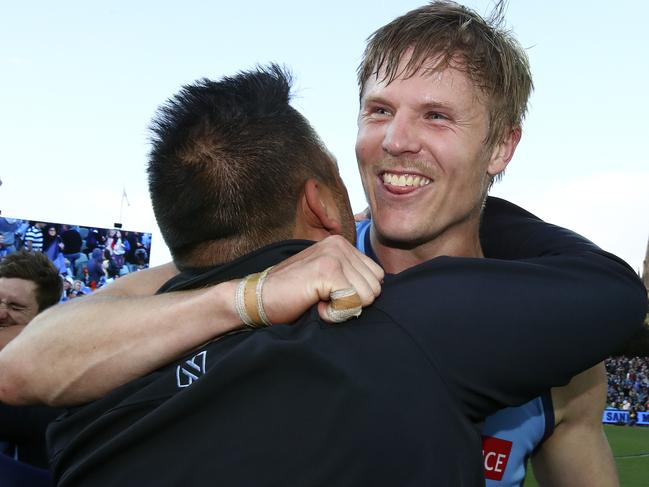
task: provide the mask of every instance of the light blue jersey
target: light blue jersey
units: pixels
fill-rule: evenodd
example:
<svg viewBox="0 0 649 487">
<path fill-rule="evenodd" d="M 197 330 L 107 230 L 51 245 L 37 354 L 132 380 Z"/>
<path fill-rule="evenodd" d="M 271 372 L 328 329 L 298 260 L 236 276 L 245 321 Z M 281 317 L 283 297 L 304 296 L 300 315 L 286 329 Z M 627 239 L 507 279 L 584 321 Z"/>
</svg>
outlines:
<svg viewBox="0 0 649 487">
<path fill-rule="evenodd" d="M 482 429 L 483 437 L 483 452 L 486 483 L 486 487 L 514 487 L 522 485 L 525 478 L 527 461 L 529 457 L 547 436 L 551 434 L 554 428 L 554 415 L 549 392 L 520 406 L 507 408 L 501 410 L 486 419 Z"/>
<path fill-rule="evenodd" d="M 482 426 L 483 438 L 483 453 L 486 483 L 486 487 L 517 487 L 523 484 L 526 472 L 527 460 L 534 451 L 552 432 L 554 428 L 554 414 L 549 392 L 518 407 L 506 408 L 487 418 Z M 365 220 L 356 224 L 357 237 L 356 246 L 363 253 L 378 261 L 371 247 L 369 235 L 369 231 L 371 224 L 371 220 Z"/>
</svg>

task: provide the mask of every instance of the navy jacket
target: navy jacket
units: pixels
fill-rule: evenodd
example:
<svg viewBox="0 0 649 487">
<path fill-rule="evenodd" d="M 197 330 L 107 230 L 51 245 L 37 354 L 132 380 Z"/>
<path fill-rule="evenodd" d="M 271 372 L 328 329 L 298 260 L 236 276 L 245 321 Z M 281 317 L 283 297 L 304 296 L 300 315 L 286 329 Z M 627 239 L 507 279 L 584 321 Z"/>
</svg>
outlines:
<svg viewBox="0 0 649 487">
<path fill-rule="evenodd" d="M 489 259 L 440 257 L 396 275 L 387 276 L 379 299 L 356 320 L 334 327 L 320 321 L 314 308 L 292 325 L 279 325 L 258 331 L 233 333 L 203 347 L 183 359 L 120 388 L 99 401 L 73 411 L 49 428 L 54 472 L 60 486 L 195 485 L 254 486 L 483 486 L 480 434 L 475 425 L 501 407 L 524 403 L 544 390 L 567 383 L 572 376 L 602 360 L 641 325 L 647 306 L 645 289 L 629 266 L 572 232 L 543 223 L 525 211 L 506 202 L 492 199 L 484 221 L 484 247 Z M 208 271 L 183 273 L 164 288 L 170 290 L 201 286 L 258 271 L 307 246 L 306 241 L 275 244 Z"/>
</svg>

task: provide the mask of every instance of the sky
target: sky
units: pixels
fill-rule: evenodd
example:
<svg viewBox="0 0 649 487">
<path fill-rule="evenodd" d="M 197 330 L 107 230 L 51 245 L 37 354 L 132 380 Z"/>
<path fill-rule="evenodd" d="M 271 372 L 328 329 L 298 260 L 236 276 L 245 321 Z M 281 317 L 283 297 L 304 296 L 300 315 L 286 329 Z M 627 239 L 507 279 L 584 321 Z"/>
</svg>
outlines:
<svg viewBox="0 0 649 487">
<path fill-rule="evenodd" d="M 121 221 L 125 229 L 153 232 L 152 264 L 163 263 L 170 258 L 155 222 L 145 181 L 149 123 L 157 107 L 184 85 L 204 76 L 215 79 L 273 61 L 289 67 L 295 77 L 293 105 L 308 118 L 336 157 L 356 212 L 366 207 L 354 154 L 358 102 L 356 71 L 367 37 L 380 26 L 424 2 L 367 0 L 318 2 L 290 0 L 233 2 L 148 0 L 99 2 L 34 0 L 27 2 L 0 1 L 0 198 L 2 216 L 107 227 Z M 535 82 L 522 139 L 502 181 L 491 192 L 515 202 L 544 219 L 576 231 L 626 260 L 635 270 L 641 269 L 649 235 L 649 126 L 648 63 L 644 21 L 649 15 L 649 3 L 643 0 L 547 2 L 509 0 L 506 22 L 528 53 Z M 486 15 L 493 3 L 475 0 L 464 4 Z"/>
</svg>

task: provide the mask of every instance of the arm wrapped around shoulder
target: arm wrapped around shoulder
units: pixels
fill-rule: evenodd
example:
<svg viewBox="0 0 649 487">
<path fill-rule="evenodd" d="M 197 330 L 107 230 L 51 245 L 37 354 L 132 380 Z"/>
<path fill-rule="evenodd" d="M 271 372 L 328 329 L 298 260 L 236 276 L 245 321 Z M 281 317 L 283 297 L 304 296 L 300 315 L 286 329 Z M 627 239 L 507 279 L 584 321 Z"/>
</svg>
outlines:
<svg viewBox="0 0 649 487">
<path fill-rule="evenodd" d="M 377 304 L 406 327 L 444 376 L 446 381 L 467 404 L 477 405 L 472 413 L 477 417 L 482 413 L 507 405 L 521 404 L 551 387 L 564 385 L 576 374 L 594 365 L 616 351 L 641 328 L 647 311 L 647 292 L 637 275 L 625 262 L 571 231 L 546 223 L 520 208 L 503 200 L 489 198 L 482 226 L 484 258 L 439 257 L 395 276 Z"/>
</svg>

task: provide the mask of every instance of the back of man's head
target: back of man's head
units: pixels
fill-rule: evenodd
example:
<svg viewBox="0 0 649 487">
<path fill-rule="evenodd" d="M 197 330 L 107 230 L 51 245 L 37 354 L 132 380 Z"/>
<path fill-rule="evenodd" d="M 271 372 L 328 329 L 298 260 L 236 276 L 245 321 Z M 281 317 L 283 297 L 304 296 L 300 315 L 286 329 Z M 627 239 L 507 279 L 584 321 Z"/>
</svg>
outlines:
<svg viewBox="0 0 649 487">
<path fill-rule="evenodd" d="M 0 278 L 15 279 L 21 279 L 33 282 L 36 286 L 35 290 L 36 294 L 35 298 L 40 312 L 53 305 L 59 302 L 61 297 L 63 288 L 62 281 L 56 268 L 48 258 L 43 254 L 39 252 L 33 252 L 20 251 L 7 255 L 0 263 Z"/>
<path fill-rule="evenodd" d="M 306 180 L 312 177 L 335 188 L 338 175 L 332 158 L 306 119 L 289 105 L 291 84 L 290 76 L 275 64 L 214 81 L 203 79 L 184 87 L 160 109 L 152 125 L 153 136 L 149 167 L 149 184 L 155 215 L 174 260 L 179 267 L 195 267 L 225 262 L 272 242 L 292 237 L 297 202 Z"/>
<path fill-rule="evenodd" d="M 533 86 L 527 55 L 513 36 L 503 27 L 506 2 L 501 0 L 496 5 L 490 19 L 485 19 L 474 11 L 454 2 L 446 1 L 436 1 L 407 13 L 375 31 L 370 37 L 358 71 L 358 79 L 361 97 L 367 81 L 374 75 L 388 82 L 398 78 L 413 76 L 432 60 L 438 63 L 436 69 L 441 70 L 448 66 L 463 70 L 483 95 L 483 100 L 489 112 L 489 131 L 485 143 L 489 146 L 499 142 L 514 127 L 521 125 Z M 400 64 L 408 55 L 410 60 L 404 70 L 400 69 Z"/>
</svg>

